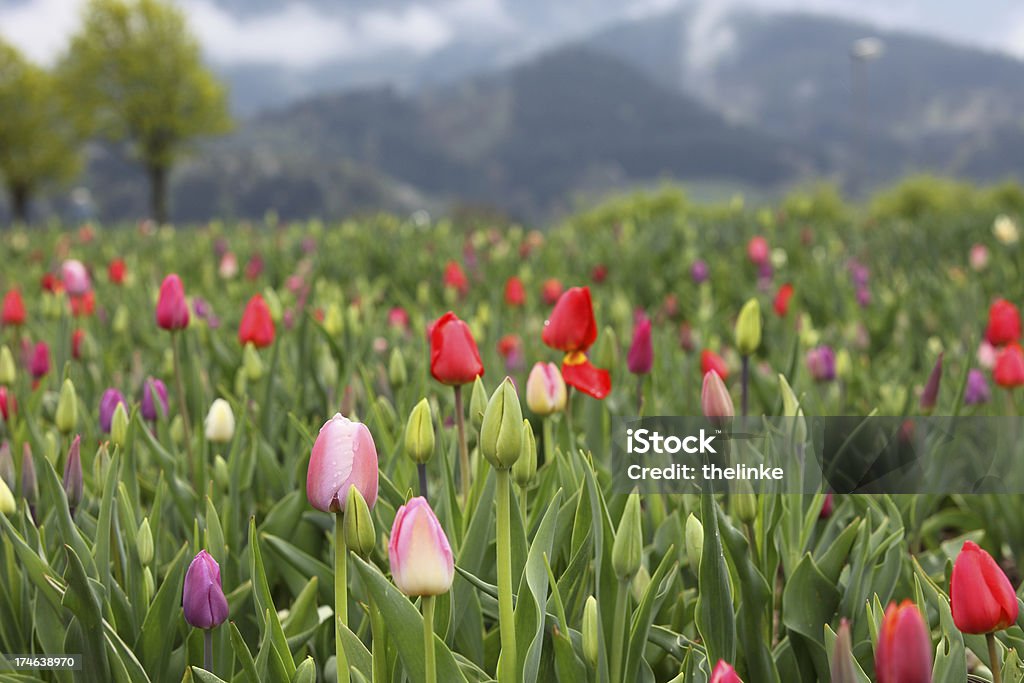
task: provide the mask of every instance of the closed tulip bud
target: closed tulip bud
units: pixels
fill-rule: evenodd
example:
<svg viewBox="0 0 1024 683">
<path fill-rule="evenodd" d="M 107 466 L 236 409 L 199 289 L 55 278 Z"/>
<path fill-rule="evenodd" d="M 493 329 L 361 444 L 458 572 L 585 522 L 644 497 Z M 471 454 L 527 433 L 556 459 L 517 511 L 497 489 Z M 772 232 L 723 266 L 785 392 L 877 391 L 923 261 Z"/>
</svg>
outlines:
<svg viewBox="0 0 1024 683">
<path fill-rule="evenodd" d="M 702 522 L 692 513 L 690 513 L 685 523 L 684 538 L 687 555 L 689 559 L 691 568 L 695 572 L 698 570 L 702 555 L 704 536 L 704 531 Z"/>
<path fill-rule="evenodd" d="M 1015 592 L 1004 572 L 989 554 L 972 541 L 966 541 L 954 564 L 949 591 L 953 620 L 959 631 L 970 634 L 984 634 L 1005 629 L 1016 622 L 1019 608 Z"/>
<path fill-rule="evenodd" d="M 155 582 L 150 567 L 146 566 L 143 571 L 143 588 L 145 597 L 144 602 L 148 603 L 155 591 Z"/>
<path fill-rule="evenodd" d="M 627 367 L 632 374 L 649 374 L 653 364 L 653 348 L 651 334 L 651 320 L 644 315 L 636 325 L 631 346 L 627 355 Z"/>
<path fill-rule="evenodd" d="M 584 609 L 581 629 L 583 653 L 586 661 L 591 668 L 597 669 L 599 650 L 599 623 L 598 604 L 594 596 L 589 596 L 586 601 Z"/>
<path fill-rule="evenodd" d="M 188 569 L 184 579 L 183 596 L 184 617 L 192 627 L 203 629 L 211 629 L 223 623 L 228 617 L 229 609 L 221 583 L 220 569 L 218 563 L 206 550 L 202 550 L 195 556 Z"/>
<path fill-rule="evenodd" d="M 920 409 L 926 414 L 930 414 L 934 409 L 936 404 L 939 391 L 942 372 L 943 354 L 940 353 L 930 374 L 920 399 Z"/>
<path fill-rule="evenodd" d="M 441 383 L 454 386 L 469 383 L 483 374 L 484 370 L 476 343 L 468 325 L 457 317 L 453 312 L 449 311 L 431 325 L 428 334 L 430 345 L 430 363 L 431 375 Z"/>
<path fill-rule="evenodd" d="M 612 563 L 616 576 L 621 580 L 627 580 L 635 574 L 641 565 L 643 550 L 643 542 L 640 498 L 637 493 L 629 494 L 624 511 L 614 538 L 612 553 Z"/>
<path fill-rule="evenodd" d="M 47 432 L 45 439 L 46 439 L 44 457 L 52 464 L 56 467 L 59 459 L 59 447 L 58 438 L 56 434 L 52 432 Z"/>
<path fill-rule="evenodd" d="M 90 291 L 91 283 L 87 268 L 79 261 L 74 259 L 70 259 L 63 262 L 61 269 L 61 280 L 67 292 L 71 295 L 80 296 Z"/>
<path fill-rule="evenodd" d="M 405 431 L 405 451 L 412 458 L 414 462 L 422 464 L 428 462 L 434 453 L 435 439 L 431 408 L 428 400 L 423 397 L 412 410 Z"/>
<path fill-rule="evenodd" d="M 253 382 L 257 382 L 263 377 L 264 371 L 264 364 L 257 351 L 255 346 L 251 344 L 245 344 L 243 351 L 243 359 L 242 366 L 246 379 Z"/>
<path fill-rule="evenodd" d="M 12 415 L 16 414 L 17 408 L 17 404 L 13 393 L 9 391 L 7 387 L 0 385 L 0 421 L 7 421 Z"/>
<path fill-rule="evenodd" d="M 723 660 L 719 660 L 714 668 L 712 672 L 711 678 L 709 683 L 744 683 L 735 671 L 734 668 Z"/>
<path fill-rule="evenodd" d="M 24 324 L 26 319 L 26 309 L 20 291 L 16 289 L 12 289 L 7 292 L 3 300 L 2 309 L 2 314 L 0 314 L 0 321 L 5 326 L 20 326 Z"/>
<path fill-rule="evenodd" d="M 488 393 L 483 383 L 482 378 L 478 377 L 474 380 L 469 403 L 470 422 L 478 432 L 482 425 L 484 413 L 486 409 L 488 401 Z"/>
<path fill-rule="evenodd" d="M 172 441 L 177 445 L 182 445 L 185 440 L 185 431 L 183 418 L 180 414 L 175 416 L 171 421 L 169 430 Z"/>
<path fill-rule="evenodd" d="M 344 531 L 346 546 L 361 557 L 367 558 L 374 549 L 376 538 L 374 523 L 369 509 L 364 498 L 355 486 L 351 486 L 346 500 L 344 519 Z"/>
<path fill-rule="evenodd" d="M 225 399 L 219 398 L 212 403 L 205 420 L 205 435 L 208 440 L 215 443 L 227 443 L 233 438 L 235 427 L 235 420 L 231 406 Z"/>
<path fill-rule="evenodd" d="M 757 514 L 757 496 L 753 491 L 752 485 L 746 480 L 738 480 L 732 484 L 732 495 L 730 496 L 731 510 L 736 519 L 745 524 L 751 524 L 756 520 Z"/>
<path fill-rule="evenodd" d="M 704 377 L 701 396 L 701 406 L 704 415 L 714 421 L 722 421 L 733 417 L 735 412 L 732 400 L 728 390 L 721 378 L 716 371 L 710 370 Z"/>
<path fill-rule="evenodd" d="M 63 487 L 66 494 L 69 508 L 73 516 L 75 510 L 82 501 L 83 495 L 83 473 L 80 452 L 80 436 L 76 435 L 72 442 L 65 465 L 63 480 Z"/>
<path fill-rule="evenodd" d="M 617 367 L 619 354 L 617 334 L 611 326 L 604 328 L 601 333 L 599 341 L 594 352 L 594 361 L 597 367 L 606 369 L 609 373 L 613 373 Z"/>
<path fill-rule="evenodd" d="M 359 489 L 368 506 L 372 508 L 377 498 L 379 479 L 377 454 L 373 438 L 365 424 L 352 421 L 337 413 L 322 426 L 312 449 L 307 476 L 307 498 L 313 507 L 326 512 L 343 513 L 350 487 L 354 486 Z"/>
<path fill-rule="evenodd" d="M 1018 308 L 1012 303 L 1005 299 L 998 299 L 990 306 L 988 322 L 985 333 L 986 340 L 994 346 L 1000 346 L 1018 341 L 1021 336 L 1021 317 Z"/>
<path fill-rule="evenodd" d="M 528 407 L 537 415 L 546 416 L 565 409 L 567 397 L 566 386 L 558 366 L 553 363 L 537 362 L 528 376 L 526 387 L 526 399 Z"/>
<path fill-rule="evenodd" d="M 9 515 L 7 516 L 13 515 L 16 511 L 16 503 L 12 492 L 5 481 L 0 477 L 0 514 Z"/>
<path fill-rule="evenodd" d="M 119 334 L 123 334 L 128 331 L 129 326 L 130 316 L 128 310 L 125 306 L 121 305 L 115 309 L 111 324 L 113 331 Z"/>
<path fill-rule="evenodd" d="M 898 605 L 891 603 L 887 608 L 878 632 L 878 643 L 875 649 L 875 669 L 878 683 L 932 683 L 932 644 L 928 629 L 917 607 L 911 601 L 907 600 Z"/>
<path fill-rule="evenodd" d="M 0 346 L 0 385 L 12 385 L 16 379 L 16 365 L 12 354 L 9 348 L 5 345 Z"/>
<path fill-rule="evenodd" d="M 16 487 L 16 472 L 9 442 L 5 440 L 0 445 L 0 478 L 12 489 Z"/>
<path fill-rule="evenodd" d="M 147 517 L 145 517 L 139 527 L 136 536 L 136 549 L 140 562 L 144 565 L 148 565 L 153 561 L 154 555 L 154 542 L 150 525 Z"/>
<path fill-rule="evenodd" d="M 266 287 L 263 292 L 263 297 L 270 314 L 271 318 L 274 322 L 280 322 L 283 315 L 283 306 L 277 291 L 270 287 Z"/>
<path fill-rule="evenodd" d="M 748 356 L 754 353 L 761 344 L 762 330 L 762 325 L 760 307 L 758 300 L 752 298 L 745 303 L 740 312 L 735 327 L 736 348 L 741 355 Z"/>
<path fill-rule="evenodd" d="M 792 429 L 792 436 L 794 445 L 800 445 L 805 443 L 807 439 L 807 429 L 806 422 L 803 411 L 796 396 L 785 377 L 780 373 L 778 376 L 779 384 L 783 402 L 783 415 L 793 420 Z"/>
<path fill-rule="evenodd" d="M 101 397 L 99 408 L 99 422 L 102 433 L 109 433 L 111 432 L 114 413 L 117 407 L 123 405 L 125 400 L 121 392 L 114 388 L 110 388 L 105 391 Z"/>
<path fill-rule="evenodd" d="M 407 369 L 405 359 L 399 348 L 395 347 L 392 351 L 389 359 L 388 370 L 388 377 L 392 388 L 396 390 L 402 388 L 407 382 Z"/>
<path fill-rule="evenodd" d="M 115 408 L 111 420 L 110 433 L 111 441 L 115 446 L 124 447 L 127 441 L 129 422 L 128 413 L 124 402 L 119 402 Z"/>
<path fill-rule="evenodd" d="M 523 419 L 518 397 L 511 379 L 507 377 L 496 390 L 487 405 L 480 429 L 480 452 L 495 469 L 510 469 L 520 457 L 522 448 L 522 423 Z"/>
<path fill-rule="evenodd" d="M 21 494 L 26 500 L 30 506 L 34 506 L 38 498 L 37 480 L 34 462 L 29 444 L 25 443 L 23 446 L 23 452 L 21 472 Z"/>
<path fill-rule="evenodd" d="M 651 582 L 651 577 L 649 572 L 646 567 L 641 564 L 630 584 L 630 590 L 635 600 L 639 603 L 642 599 L 648 588 Z"/>
<path fill-rule="evenodd" d="M 214 481 L 219 488 L 223 489 L 227 489 L 230 483 L 230 478 L 229 469 L 226 460 L 219 454 L 214 457 L 213 469 Z"/>
<path fill-rule="evenodd" d="M 844 618 L 841 622 L 834 646 L 831 667 L 831 683 L 860 683 L 856 673 L 852 651 L 852 643 L 849 622 Z"/>
<path fill-rule="evenodd" d="M 835 367 L 836 376 L 840 379 L 845 381 L 851 379 L 853 368 L 853 363 L 852 358 L 848 350 L 842 349 L 836 354 Z"/>
<path fill-rule="evenodd" d="M 167 387 L 162 380 L 149 377 L 144 381 L 140 406 L 140 412 L 144 419 L 151 422 L 155 421 L 160 417 L 166 417 L 169 408 Z"/>
<path fill-rule="evenodd" d="M 426 499 L 417 496 L 398 509 L 391 532 L 388 548 L 391 572 L 395 585 L 407 596 L 433 596 L 448 593 L 454 577 L 454 562 L 451 548 L 443 529 Z"/>
<path fill-rule="evenodd" d="M 260 294 L 256 294 L 249 300 L 243 313 L 238 332 L 239 343 L 245 346 L 250 344 L 258 348 L 265 348 L 273 343 L 275 335 L 275 327 L 270 310 L 265 300 Z"/>
<path fill-rule="evenodd" d="M 997 356 L 993 370 L 993 378 L 996 384 L 1007 389 L 1014 389 L 1020 386 L 1024 386 L 1024 349 L 1016 342 L 1005 347 Z"/>
<path fill-rule="evenodd" d="M 111 460 L 108 448 L 106 443 L 101 443 L 93 460 L 93 482 L 101 482 L 105 481 L 106 472 Z"/>
<path fill-rule="evenodd" d="M 183 329 L 188 326 L 190 316 L 189 307 L 185 297 L 183 285 L 178 275 L 170 274 L 163 280 L 160 290 L 156 310 L 156 321 L 159 327 L 166 330 L 173 331 Z"/>
<path fill-rule="evenodd" d="M 523 421 L 522 451 L 519 458 L 512 467 L 512 476 L 517 485 L 524 489 L 532 483 L 536 475 L 538 463 L 538 457 L 535 437 L 532 426 L 528 420 Z"/>
<path fill-rule="evenodd" d="M 344 324 L 342 312 L 340 308 L 337 304 L 333 303 L 328 305 L 325 311 L 323 321 L 323 326 L 326 332 L 332 337 L 340 334 L 343 328 Z"/>
<path fill-rule="evenodd" d="M 66 435 L 75 430 L 77 423 L 78 410 L 77 397 L 74 385 L 69 378 L 64 380 L 59 396 L 55 417 L 55 423 L 58 429 L 61 433 Z"/>
</svg>

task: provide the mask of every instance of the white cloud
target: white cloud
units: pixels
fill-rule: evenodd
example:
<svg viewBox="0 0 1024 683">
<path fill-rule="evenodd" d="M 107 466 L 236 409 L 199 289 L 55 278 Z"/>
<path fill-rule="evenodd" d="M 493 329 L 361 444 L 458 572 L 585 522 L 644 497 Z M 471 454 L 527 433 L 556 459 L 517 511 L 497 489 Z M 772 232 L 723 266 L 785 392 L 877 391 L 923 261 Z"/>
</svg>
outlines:
<svg viewBox="0 0 1024 683">
<path fill-rule="evenodd" d="M 0 35 L 20 49 L 29 59 L 44 64 L 52 63 L 66 47 L 68 39 L 80 23 L 81 9 L 85 4 L 85 0 L 31 0 L 30 2 L 18 3 L 8 6 L 0 6 Z"/>
</svg>

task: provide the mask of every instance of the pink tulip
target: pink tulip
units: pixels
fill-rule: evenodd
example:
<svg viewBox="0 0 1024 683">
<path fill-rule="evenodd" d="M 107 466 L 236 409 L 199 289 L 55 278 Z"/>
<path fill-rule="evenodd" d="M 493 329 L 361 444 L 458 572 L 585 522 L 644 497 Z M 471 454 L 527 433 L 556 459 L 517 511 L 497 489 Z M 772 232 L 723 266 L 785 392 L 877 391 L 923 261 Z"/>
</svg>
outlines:
<svg viewBox="0 0 1024 683">
<path fill-rule="evenodd" d="M 182 283 L 178 275 L 170 274 L 164 280 L 161 286 L 156 311 L 156 323 L 163 329 L 172 331 L 186 328 L 189 322 L 189 310 Z"/>
<path fill-rule="evenodd" d="M 450 589 L 454 576 L 454 566 L 452 550 L 443 529 L 426 499 L 418 496 L 399 508 L 394 521 L 389 542 L 389 558 L 394 584 L 408 596 L 432 596 L 446 593 Z"/>
<path fill-rule="evenodd" d="M 528 407 L 538 415 L 546 416 L 564 409 L 566 404 L 567 396 L 566 385 L 557 365 L 553 363 L 536 362 L 528 377 L 526 387 L 526 399 Z"/>
<path fill-rule="evenodd" d="M 709 683 L 743 683 L 735 671 L 733 667 L 723 660 L 719 660 L 714 669 Z"/>
<path fill-rule="evenodd" d="M 80 296 L 85 294 L 90 290 L 91 286 L 90 278 L 88 272 L 83 264 L 79 260 L 70 259 L 63 262 L 61 269 L 61 279 L 67 292 L 73 296 Z"/>
<path fill-rule="evenodd" d="M 709 418 L 717 420 L 733 417 L 735 413 L 733 403 L 728 390 L 718 373 L 714 370 L 710 370 L 704 376 L 701 395 L 701 405 L 704 415 Z"/>
<path fill-rule="evenodd" d="M 307 476 L 307 497 L 313 507 L 326 512 L 344 512 L 349 488 L 355 485 L 371 509 L 374 505 L 378 491 L 378 458 L 372 435 L 364 424 L 352 421 L 337 413 L 322 426 L 312 449 Z"/>
<path fill-rule="evenodd" d="M 653 362 L 653 351 L 651 335 L 651 323 L 649 318 L 642 316 L 638 321 L 635 327 L 632 343 L 627 356 L 627 365 L 630 372 L 634 374 L 648 374 L 651 370 Z"/>
</svg>

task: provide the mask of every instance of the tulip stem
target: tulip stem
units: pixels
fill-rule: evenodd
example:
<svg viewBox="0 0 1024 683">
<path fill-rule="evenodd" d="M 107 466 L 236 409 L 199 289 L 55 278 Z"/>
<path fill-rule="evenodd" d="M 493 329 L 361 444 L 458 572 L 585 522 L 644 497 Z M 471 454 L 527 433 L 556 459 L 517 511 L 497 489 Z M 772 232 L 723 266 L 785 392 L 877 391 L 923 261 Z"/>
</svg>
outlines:
<svg viewBox="0 0 1024 683">
<path fill-rule="evenodd" d="M 461 385 L 453 386 L 454 394 L 454 401 L 459 444 L 460 472 L 460 480 L 463 503 L 468 503 L 470 492 L 470 469 L 468 445 L 466 434 Z"/>
<path fill-rule="evenodd" d="M 437 679 L 436 673 L 435 648 L 433 625 L 434 619 L 434 596 L 424 596 L 421 598 L 423 617 L 424 649 L 424 658 L 426 678 L 426 683 L 436 683 Z"/>
<path fill-rule="evenodd" d="M 567 385 L 566 402 L 565 411 L 570 448 L 575 450 L 575 438 L 573 428 L 572 406 L 573 388 Z"/>
<path fill-rule="evenodd" d="M 386 683 L 387 677 L 387 637 L 385 625 L 381 614 L 371 597 L 369 601 L 369 615 L 371 627 L 372 643 L 372 650 L 371 654 L 372 668 L 371 676 L 373 683 Z"/>
<path fill-rule="evenodd" d="M 615 683 L 622 683 L 622 661 L 625 631 L 627 627 L 626 619 L 627 601 L 627 595 L 629 588 L 628 580 L 620 580 L 616 597 L 614 617 L 611 662 L 611 680 Z"/>
<path fill-rule="evenodd" d="M 202 497 L 202 491 L 197 488 L 195 462 L 192 445 L 190 421 L 185 393 L 180 348 L 180 331 L 173 331 L 172 336 L 172 350 L 174 370 L 179 409 L 181 415 L 189 467 L 191 481 L 199 496 Z"/>
<path fill-rule="evenodd" d="M 213 640 L 212 629 L 204 629 L 204 669 L 209 672 L 213 673 Z"/>
<path fill-rule="evenodd" d="M 506 469 L 496 469 L 497 539 L 497 561 L 499 616 L 499 630 L 501 645 L 497 676 L 499 683 L 515 683 L 517 666 L 516 641 L 512 592 L 511 539 L 510 484 L 510 471 Z"/>
<path fill-rule="evenodd" d="M 741 386 L 742 390 L 741 399 L 741 414 L 744 418 L 748 412 L 749 378 L 749 355 L 744 355 L 742 358 L 742 363 Z"/>
<path fill-rule="evenodd" d="M 986 636 L 989 654 L 989 658 L 991 666 L 991 671 L 993 675 L 993 683 L 1001 683 L 1002 680 L 1000 668 L 1000 661 L 997 655 L 997 650 L 996 641 L 994 633 L 990 632 Z"/>
<path fill-rule="evenodd" d="M 426 467 L 425 463 L 417 463 L 417 468 L 418 472 L 420 495 L 429 501 L 428 492 L 428 485 Z"/>
<path fill-rule="evenodd" d="M 637 375 L 637 416 L 643 416 L 644 398 L 644 383 L 645 375 L 639 374 L 641 375 Z"/>
<path fill-rule="evenodd" d="M 335 516 L 335 570 L 334 574 L 335 602 L 336 661 L 338 683 L 348 683 L 350 679 L 349 667 L 342 639 L 342 629 L 348 625 L 347 566 L 347 551 L 344 533 L 344 515 L 338 512 Z"/>
</svg>

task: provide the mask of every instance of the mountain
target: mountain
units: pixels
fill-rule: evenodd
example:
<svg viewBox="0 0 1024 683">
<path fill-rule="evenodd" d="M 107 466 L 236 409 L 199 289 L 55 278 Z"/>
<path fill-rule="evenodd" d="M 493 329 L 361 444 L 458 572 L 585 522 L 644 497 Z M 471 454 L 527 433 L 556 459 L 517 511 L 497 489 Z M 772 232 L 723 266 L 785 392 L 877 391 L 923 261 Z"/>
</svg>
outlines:
<svg viewBox="0 0 1024 683">
<path fill-rule="evenodd" d="M 1020 156 L 1012 152 L 1024 143 L 1024 92 L 1018 86 L 1024 79 L 1024 62 L 1007 56 L 903 32 L 881 30 L 865 24 L 820 15 L 732 10 L 710 12 L 703 5 L 606 28 L 585 42 L 591 48 L 630 63 L 667 88 L 696 97 L 731 120 L 756 125 L 785 138 L 806 140 L 825 155 L 829 166 L 848 177 L 860 174 L 863 185 L 873 185 L 920 168 L 987 181 L 1020 171 Z M 851 43 L 867 36 L 879 37 L 885 46 L 880 58 L 856 63 L 850 57 Z"/>
<path fill-rule="evenodd" d="M 207 148 L 199 159 L 181 170 L 175 180 L 174 213 L 180 220 L 215 215 L 255 216 L 273 207 L 286 217 L 338 215 L 354 207 L 333 197 L 358 169 L 365 184 L 374 186 L 378 200 L 390 191 L 413 205 L 486 204 L 533 221 L 570 208 L 579 194 L 660 181 L 665 178 L 713 180 L 776 187 L 816 168 L 816 160 L 806 150 L 745 125 L 731 123 L 692 98 L 656 85 L 634 68 L 581 46 L 554 51 L 509 70 L 410 95 L 385 87 L 313 98 L 248 121 L 234 135 Z"/>
</svg>

